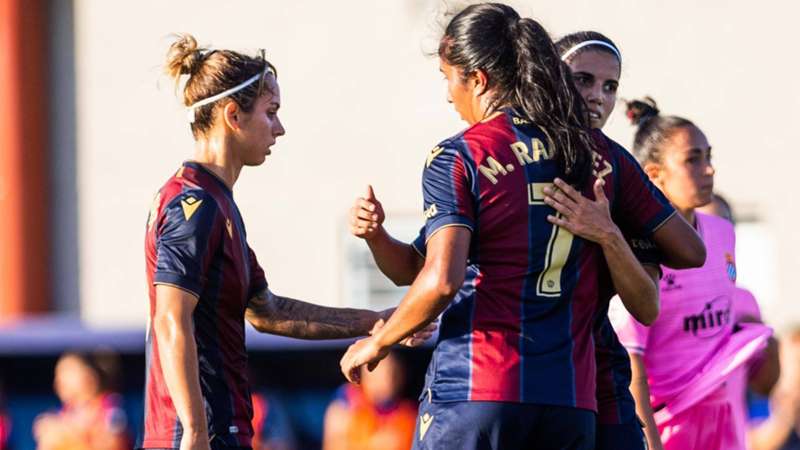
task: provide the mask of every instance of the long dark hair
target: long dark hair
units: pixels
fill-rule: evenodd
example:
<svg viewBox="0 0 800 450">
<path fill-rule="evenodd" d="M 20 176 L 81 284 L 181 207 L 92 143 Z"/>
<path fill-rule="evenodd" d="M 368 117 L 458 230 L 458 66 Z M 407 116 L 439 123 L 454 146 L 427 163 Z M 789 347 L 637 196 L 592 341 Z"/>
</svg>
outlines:
<svg viewBox="0 0 800 450">
<path fill-rule="evenodd" d="M 438 54 L 446 62 L 461 69 L 465 77 L 479 69 L 487 74 L 489 86 L 495 94 L 490 110 L 510 106 L 520 115 L 538 125 L 549 135 L 551 146 L 563 177 L 570 183 L 583 185 L 591 171 L 591 151 L 594 145 L 589 132 L 589 124 L 583 101 L 573 84 L 569 69 L 561 60 L 547 31 L 535 20 L 521 17 L 513 8 L 503 4 L 486 3 L 469 6 L 454 17 L 447 26 L 440 42 Z"/>
</svg>

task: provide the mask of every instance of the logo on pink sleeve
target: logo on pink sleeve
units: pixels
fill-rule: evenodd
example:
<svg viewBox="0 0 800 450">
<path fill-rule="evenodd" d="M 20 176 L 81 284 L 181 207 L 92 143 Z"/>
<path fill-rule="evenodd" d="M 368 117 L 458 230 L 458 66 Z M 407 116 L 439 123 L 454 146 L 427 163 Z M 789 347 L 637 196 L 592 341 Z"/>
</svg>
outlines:
<svg viewBox="0 0 800 450">
<path fill-rule="evenodd" d="M 725 253 L 726 263 L 726 271 L 729 279 L 733 282 L 735 282 L 737 277 L 737 273 L 735 263 L 733 257 L 730 253 Z"/>
</svg>

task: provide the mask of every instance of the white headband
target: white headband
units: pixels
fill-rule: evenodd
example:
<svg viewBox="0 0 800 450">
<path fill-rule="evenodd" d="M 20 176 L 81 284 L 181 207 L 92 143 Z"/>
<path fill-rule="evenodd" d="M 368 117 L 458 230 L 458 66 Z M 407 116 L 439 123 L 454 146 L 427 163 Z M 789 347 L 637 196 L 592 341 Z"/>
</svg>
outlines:
<svg viewBox="0 0 800 450">
<path fill-rule="evenodd" d="M 607 42 L 599 40 L 588 40 L 575 45 L 568 50 L 561 56 L 561 60 L 565 61 L 573 54 L 582 48 L 593 45 L 598 45 L 603 46 L 609 49 L 616 55 L 617 59 L 621 62 L 621 56 L 618 50 L 612 45 Z"/>
<path fill-rule="evenodd" d="M 249 86 L 264 76 L 268 73 L 274 74 L 273 69 L 268 65 L 261 74 L 257 74 L 246 80 L 242 83 L 234 87 L 215 95 L 199 101 L 187 107 L 187 116 L 190 123 L 195 122 L 195 113 L 197 108 L 201 107 L 233 94 Z"/>
</svg>

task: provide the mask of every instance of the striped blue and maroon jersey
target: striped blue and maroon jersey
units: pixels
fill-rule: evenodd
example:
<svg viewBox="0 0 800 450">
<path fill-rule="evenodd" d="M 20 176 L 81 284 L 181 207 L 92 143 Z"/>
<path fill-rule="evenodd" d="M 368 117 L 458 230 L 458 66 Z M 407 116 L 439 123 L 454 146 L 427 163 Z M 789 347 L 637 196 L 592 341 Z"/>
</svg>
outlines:
<svg viewBox="0 0 800 450">
<path fill-rule="evenodd" d="M 620 342 L 608 317 L 609 300 L 617 294 L 609 275 L 602 284 L 601 303 L 596 317 L 594 338 L 597 369 L 597 377 L 598 425 L 612 425 L 638 423 L 635 407 L 635 401 L 629 389 L 632 377 L 628 352 Z M 616 202 L 612 208 L 612 216 L 621 229 L 638 262 L 660 268 L 659 264 L 663 261 L 663 256 L 655 243 L 650 236 L 655 229 L 639 227 L 627 219 L 631 213 L 624 208 L 624 202 Z M 635 163 L 629 152 L 616 143 L 598 132 L 595 136 L 603 138 L 597 140 L 599 146 L 607 146 L 609 154 Z M 628 176 L 637 177 L 641 176 L 641 170 L 626 172 Z"/>
<path fill-rule="evenodd" d="M 145 245 L 147 276 L 150 300 L 150 318 L 147 337 L 147 364 L 143 448 L 178 448 L 182 434 L 182 427 L 166 385 L 159 358 L 159 337 L 151 326 L 156 304 L 155 285 L 160 284 L 177 287 L 199 298 L 193 314 L 193 331 L 197 349 L 200 383 L 210 435 L 222 444 L 234 447 L 249 447 L 253 433 L 251 423 L 252 411 L 245 344 L 244 314 L 250 298 L 267 287 L 265 276 L 246 240 L 245 228 L 230 189 L 217 177 L 197 163 L 186 162 L 178 172 L 163 186 L 155 197 L 148 221 Z"/>
<path fill-rule="evenodd" d="M 636 413 L 635 402 L 629 388 L 632 378 L 630 360 L 627 350 L 620 342 L 609 320 L 607 303 L 610 297 L 617 294 L 609 277 L 605 283 L 607 290 L 605 295 L 601 295 L 601 300 L 596 319 L 594 332 L 595 356 L 597 375 L 596 397 L 597 401 L 597 425 L 637 424 L 638 420 Z M 648 238 L 625 236 L 639 262 L 643 264 L 658 265 L 663 260 L 660 253 L 652 240 Z M 426 253 L 425 240 L 425 228 L 423 227 L 416 238 L 411 244 L 415 251 L 424 258 Z"/>
<path fill-rule="evenodd" d="M 549 223 L 545 217 L 556 212 L 543 202 L 543 190 L 560 173 L 546 135 L 536 126 L 508 111 L 477 124 L 436 146 L 427 157 L 422 177 L 426 240 L 443 227 L 463 226 L 472 232 L 465 282 L 443 315 L 439 337 L 426 380 L 427 393 L 433 401 L 501 401 L 550 404 L 596 410 L 594 324 L 610 279 L 600 247 Z M 611 152 L 609 145 L 598 145 L 593 154 L 594 176 L 606 179 L 605 192 L 615 212 L 625 218 L 627 225 L 647 236 L 675 212 L 664 197 L 649 181 L 633 158 Z M 586 183 L 582 193 L 593 200 L 592 183 Z"/>
<path fill-rule="evenodd" d="M 625 347 L 621 344 L 608 316 L 608 302 L 616 293 L 612 285 L 609 281 L 607 293 L 601 296 L 601 303 L 596 316 L 594 338 L 597 369 L 597 390 L 598 412 L 597 421 L 598 425 L 613 425 L 637 423 L 638 419 L 635 408 L 635 401 L 629 389 L 632 378 L 631 367 L 629 355 Z M 652 265 L 661 260 L 660 253 L 648 238 L 631 238 L 626 236 L 634 254 L 640 263 Z M 642 243 L 647 243 L 647 248 L 642 249 Z"/>
</svg>

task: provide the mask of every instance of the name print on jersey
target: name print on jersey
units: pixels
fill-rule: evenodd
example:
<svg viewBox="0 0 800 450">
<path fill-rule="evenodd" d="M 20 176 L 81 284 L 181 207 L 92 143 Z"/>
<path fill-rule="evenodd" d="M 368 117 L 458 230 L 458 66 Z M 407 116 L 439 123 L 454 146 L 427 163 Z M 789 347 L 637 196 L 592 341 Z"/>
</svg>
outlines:
<svg viewBox="0 0 800 450">
<path fill-rule="evenodd" d="M 702 338 L 709 338 L 714 336 L 724 329 L 730 322 L 731 298 L 726 296 L 721 296 L 705 304 L 703 310 L 697 314 L 684 316 L 683 324 L 684 332 L 693 334 L 694 336 Z"/>
<path fill-rule="evenodd" d="M 516 141 L 509 146 L 517 161 L 519 166 L 523 167 L 529 164 L 536 163 L 542 160 L 550 160 L 554 157 L 552 149 L 548 149 L 540 139 L 536 138 L 531 139 L 530 147 L 521 141 Z M 491 156 L 485 159 L 485 164 L 478 164 L 478 170 L 493 184 L 497 184 L 499 176 L 506 175 L 515 170 L 515 166 L 511 163 L 504 165 Z M 598 178 L 603 178 L 612 173 L 613 169 L 612 165 L 602 157 L 599 153 L 592 151 L 593 169 L 593 175 Z M 429 159 L 428 166 L 430 166 L 430 160 L 437 155 L 432 151 Z"/>
</svg>

